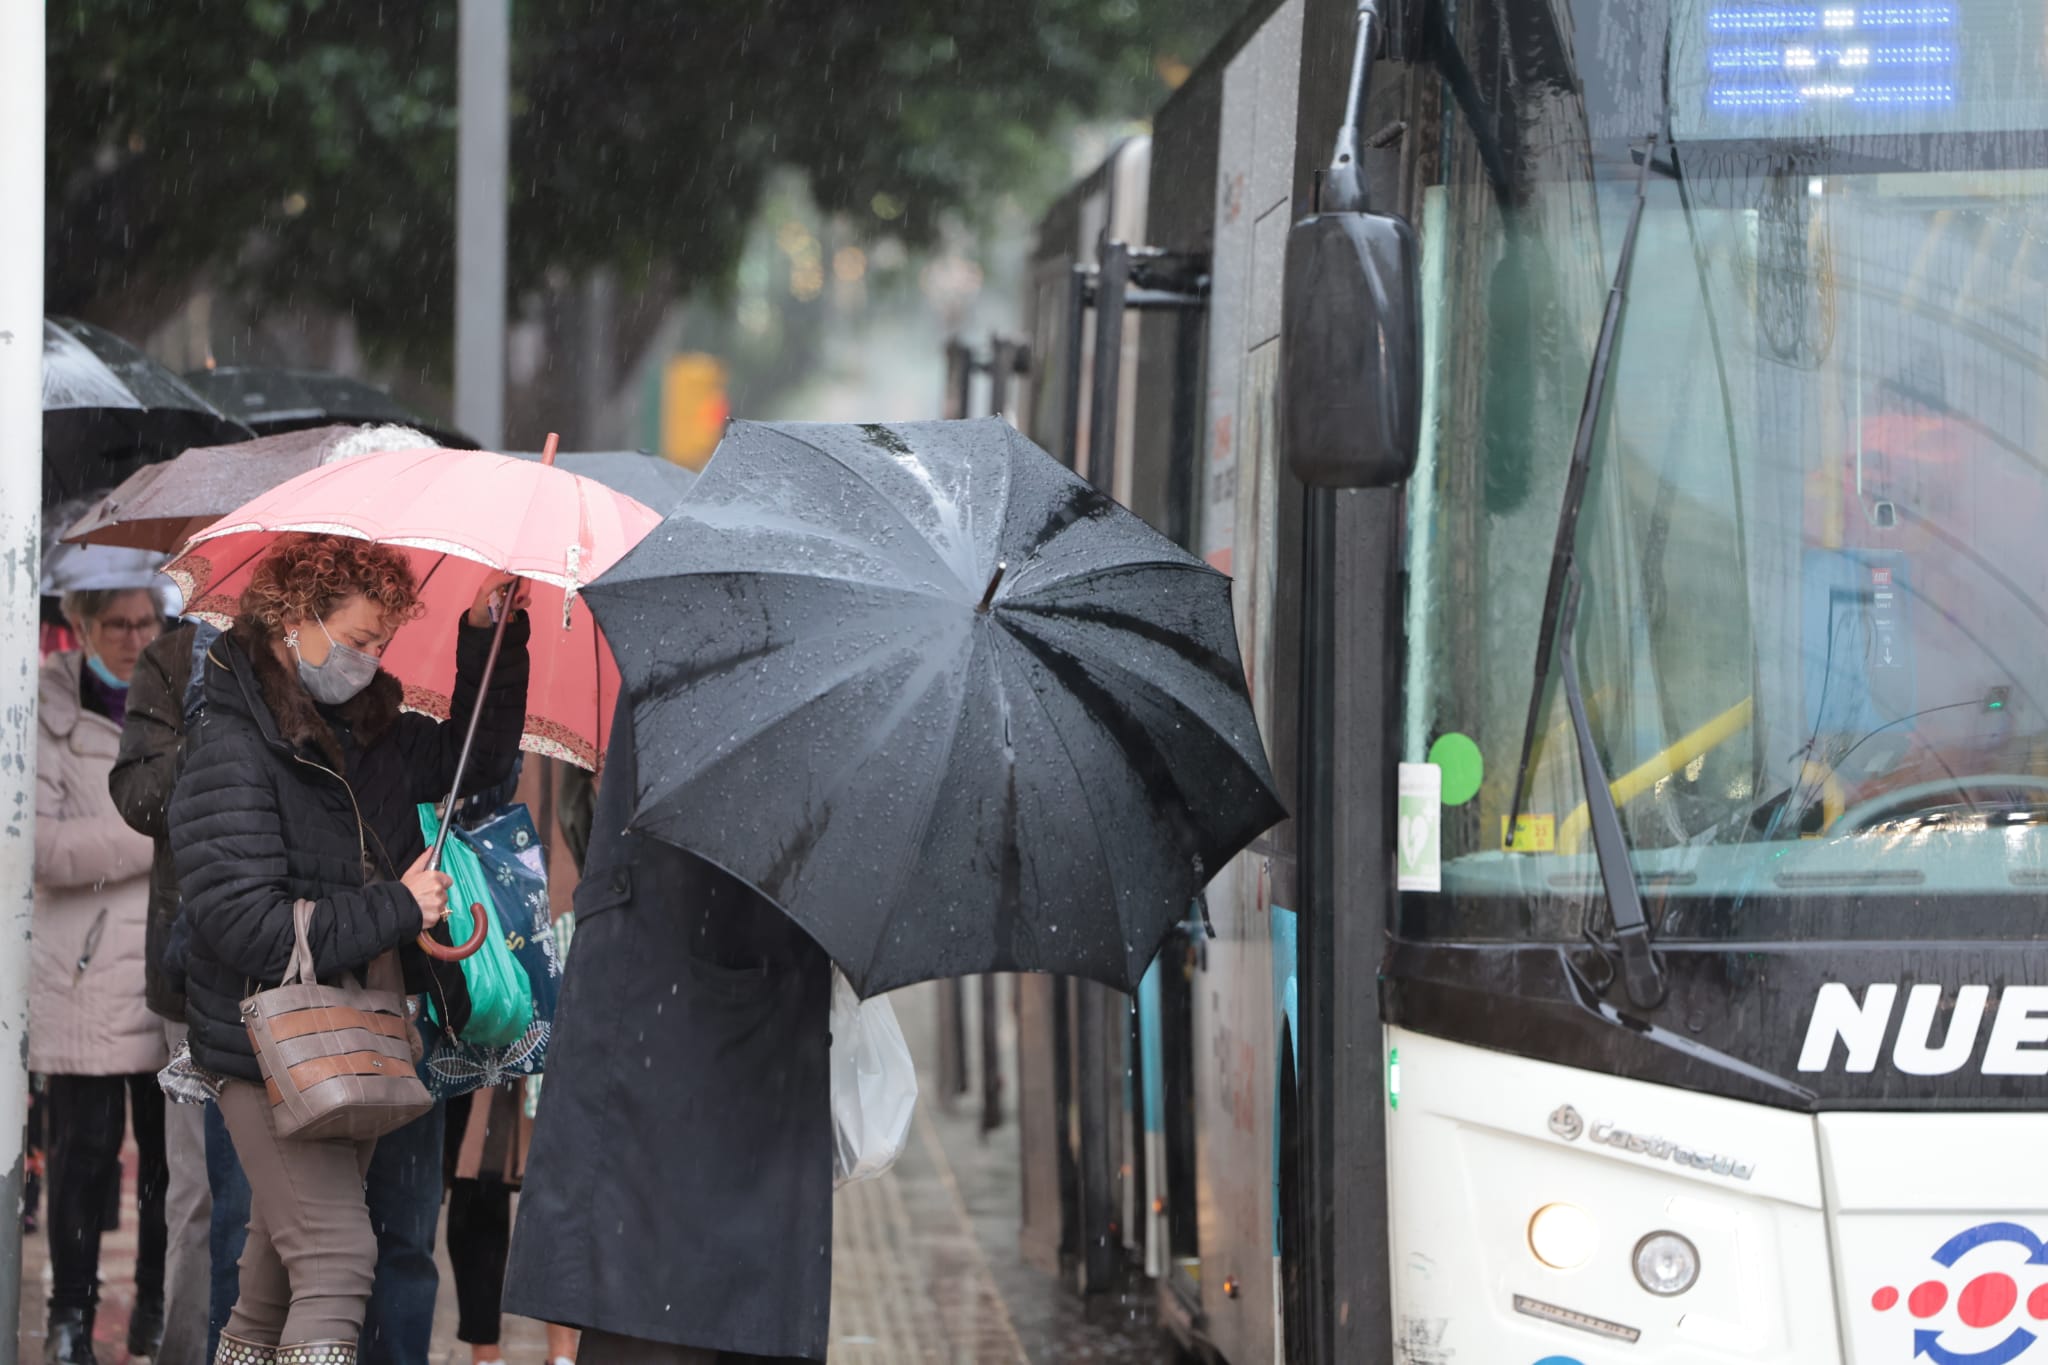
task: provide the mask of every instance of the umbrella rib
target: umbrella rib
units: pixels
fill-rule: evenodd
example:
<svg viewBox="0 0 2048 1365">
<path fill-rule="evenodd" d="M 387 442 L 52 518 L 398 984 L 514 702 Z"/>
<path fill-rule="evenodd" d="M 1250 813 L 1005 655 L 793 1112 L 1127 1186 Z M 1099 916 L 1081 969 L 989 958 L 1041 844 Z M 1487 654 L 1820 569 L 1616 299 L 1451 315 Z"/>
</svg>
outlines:
<svg viewBox="0 0 2048 1365">
<path fill-rule="evenodd" d="M 677 530 L 696 530 L 706 533 L 707 540 L 732 532 L 758 537 L 764 533 L 780 548 L 786 541 L 814 541 L 859 555 L 876 555 L 878 551 L 874 539 L 848 531 L 779 514 L 767 516 L 759 506 L 681 503 L 671 515 L 674 521 L 663 541 L 664 546 L 672 544 Z M 656 561 L 656 567 L 645 571 L 651 575 L 680 577 L 683 571 Z M 935 553 L 924 558 L 941 570 L 948 569 Z M 903 565 L 889 564 L 884 567 L 900 575 L 904 572 Z M 813 570 L 805 576 L 818 577 L 836 576 Z M 960 575 L 948 572 L 956 582 Z M 921 541 L 929 548 L 929 540 Z"/>
<path fill-rule="evenodd" d="M 1197 707 L 1178 693 L 1163 684 L 1153 675 L 1128 666 L 1105 651 L 1095 648 L 1078 649 L 1070 643 L 1041 639 L 1040 643 L 1079 661 L 1085 655 L 1090 665 L 1116 677 L 1124 683 L 1130 697 L 1150 697 L 1154 703 L 1183 717 L 1192 725 L 1215 735 L 1256 777 L 1262 777 L 1270 788 L 1270 758 L 1265 755 L 1263 741 L 1248 703 L 1244 703 L 1243 720 L 1252 735 L 1258 738 L 1258 754 L 1266 760 L 1267 774 L 1260 774 L 1244 756 L 1244 751 L 1235 738 L 1221 730 L 1212 718 L 1203 715 Z"/>
<path fill-rule="evenodd" d="M 816 572 L 767 569 L 706 568 L 691 570 L 652 570 L 641 576 L 627 574 L 590 584 L 584 595 L 589 596 L 592 588 L 602 597 L 607 591 L 618 592 L 629 585 L 658 584 L 689 579 L 712 579 L 787 580 L 806 584 L 835 583 L 923 601 L 953 602 L 960 599 L 945 594 L 902 583 L 895 583 Z"/>
<path fill-rule="evenodd" d="M 888 640 L 864 650 L 842 665 L 824 692 L 794 700 L 774 714 L 762 718 L 743 734 L 736 732 L 728 739 L 725 751 L 700 762 L 684 781 L 695 781 L 741 753 L 747 746 L 831 693 L 857 680 L 877 654 L 903 652 L 911 647 L 907 640 Z M 808 635 L 778 644 L 761 657 L 765 659 L 797 645 L 842 638 L 858 633 L 860 628 L 851 628 Z M 691 683 L 655 700 L 668 701 L 686 693 Z"/>
<path fill-rule="evenodd" d="M 1157 792 L 1152 793 L 1156 802 L 1162 800 L 1174 803 L 1186 803 L 1188 794 L 1178 775 L 1169 770 L 1161 774 L 1171 785 L 1173 790 L 1170 794 Z M 1220 739 L 1225 737 L 1202 721 L 1177 698 L 1157 688 L 1148 686 L 1145 690 L 1161 702 L 1200 722 Z M 1053 650 L 1074 657 L 1070 651 L 1049 641 L 1029 639 L 1015 635 L 1007 637 L 1020 648 L 1036 657 L 1040 649 Z M 1243 753 L 1233 744 L 1225 744 L 1239 759 L 1241 765 L 1250 771 L 1254 777 L 1258 777 L 1277 807 L 1279 798 L 1272 791 L 1271 780 L 1244 761 Z M 1077 696 L 1076 700 L 1095 725 L 1101 727 L 1103 722 L 1095 706 L 1088 703 L 1086 699 Z M 1072 749 L 1067 744 L 1065 736 L 1047 711 L 1048 725 L 1060 739 L 1064 750 L 1072 763 Z M 1119 896 L 1118 925 L 1125 932 L 1127 952 L 1131 927 L 1125 919 Z M 1221 868 L 1204 868 L 1204 881 L 1214 876 Z M 1091 822 L 1095 827 L 1100 848 L 1100 822 Z M 1192 851 L 1200 864 L 1202 850 L 1198 848 Z M 1128 671 L 1119 667 L 1115 670 L 1122 676 L 1131 676 Z M 1081 787 L 1085 800 L 1089 788 L 1084 782 Z M 1106 849 L 1104 855 L 1107 865 L 1113 869 L 1115 863 L 1109 862 Z M 1040 659 L 1040 665 L 1044 667 L 1044 660 Z M 1117 746 L 1121 751 L 1125 746 Z M 1090 808 L 1092 813 L 1093 806 L 1091 801 Z M 1115 880 L 1112 872 L 1112 883 Z M 1157 948 L 1155 944 L 1149 946 Z"/>
<path fill-rule="evenodd" d="M 915 839 L 909 845 L 914 854 L 921 853 L 930 833 L 939 793 L 945 785 L 944 781 L 965 717 L 965 703 L 954 709 L 953 722 L 947 733 L 942 760 L 932 768 L 937 776 L 919 821 Z M 878 954 L 902 904 L 899 891 L 920 862 L 914 855 L 900 866 L 886 902 L 890 907 L 875 935 L 861 973 L 863 984 L 871 979 Z M 963 673 L 971 674 L 977 645 L 969 654 Z M 996 687 L 1001 688 L 1000 669 L 993 669 Z"/>
<path fill-rule="evenodd" d="M 1221 577 L 1229 581 L 1229 576 L 1201 560 L 1156 558 L 1123 560 L 1035 583 L 1018 592 L 1006 593 L 998 606 L 1019 606 L 1028 604 L 1035 598 L 1053 589 L 1087 583 L 1101 577 L 1125 574 L 1136 570 L 1151 569 L 1186 572 L 1200 575 Z M 1020 568 L 1015 577 L 1022 578 L 1032 565 L 1044 561 L 1035 559 Z"/>
<path fill-rule="evenodd" d="M 1075 774 L 1077 787 L 1090 812 L 1089 829 L 1094 838 L 1104 871 L 1114 893 L 1119 890 L 1115 864 L 1103 839 L 1103 821 L 1099 819 L 1090 792 L 1091 784 L 1080 779 L 1083 771 L 1075 758 L 1072 746 L 1035 687 L 1026 687 L 1026 691 L 1039 710 L 1047 729 L 1059 744 L 1068 766 Z M 1112 898 L 1117 904 L 1115 911 L 1119 928 L 1128 937 L 1129 927 L 1124 918 L 1120 895 L 1113 894 Z M 1015 644 L 1021 650 L 1025 646 L 1004 630 L 997 637 L 1003 645 Z M 995 672 L 997 686 L 1007 700 L 1009 694 L 1002 677 L 1002 671 L 999 667 Z"/>
<path fill-rule="evenodd" d="M 929 551 L 932 558 L 948 569 L 953 569 L 938 552 L 928 533 L 914 522 L 908 513 L 894 502 L 864 471 L 837 454 L 803 437 L 794 435 L 785 428 L 772 428 L 781 434 L 823 457 L 846 471 L 870 490 L 878 501 L 889 509 L 914 538 L 914 542 Z M 962 580 L 962 587 L 971 589 L 975 586 Z"/>
<path fill-rule="evenodd" d="M 1185 633 L 1160 627 L 1150 620 L 1132 613 L 1105 611 L 1093 617 L 1071 607 L 1013 604 L 1013 611 L 1003 621 L 1007 628 L 1045 638 L 1044 626 L 1055 622 L 1077 627 L 1095 626 L 1131 640 L 1140 641 L 1171 653 L 1179 661 L 1225 687 L 1235 689 L 1244 683 L 1242 658 L 1205 646 Z M 1165 692 L 1154 676 L 1127 669 L 1109 648 L 1095 642 L 1077 639 L 1058 643 L 1057 647 L 1096 659 L 1143 684 L 1146 690 Z"/>
</svg>

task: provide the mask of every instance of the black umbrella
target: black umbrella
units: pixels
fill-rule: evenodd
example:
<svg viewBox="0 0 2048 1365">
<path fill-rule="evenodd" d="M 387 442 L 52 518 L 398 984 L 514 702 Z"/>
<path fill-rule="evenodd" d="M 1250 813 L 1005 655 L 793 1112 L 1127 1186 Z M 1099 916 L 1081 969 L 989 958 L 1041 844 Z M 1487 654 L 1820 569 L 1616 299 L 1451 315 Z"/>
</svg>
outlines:
<svg viewBox="0 0 2048 1365">
<path fill-rule="evenodd" d="M 402 425 L 421 431 L 449 449 L 477 449 L 479 442 L 451 426 L 421 416 L 379 388 L 358 379 L 330 372 L 254 366 L 230 366 L 192 372 L 186 378 L 203 396 L 262 435 L 313 428 L 337 423 Z"/>
<path fill-rule="evenodd" d="M 657 511 L 666 511 L 683 498 L 698 477 L 692 471 L 665 458 L 632 451 L 564 452 L 555 460 L 558 467 L 594 480 Z M 521 459 L 541 459 L 540 454 L 532 452 L 505 452 Z"/>
<path fill-rule="evenodd" d="M 140 467 L 192 447 L 246 440 L 254 433 L 213 406 L 176 375 L 121 338 L 98 327 L 64 318 L 45 318 L 43 344 L 43 506 L 46 511 L 60 502 L 110 489 Z"/>
<path fill-rule="evenodd" d="M 864 996 L 937 976 L 1013 970 L 1060 971 L 1132 990 L 1161 942 L 1222 863 L 1283 815 L 1250 705 L 1233 627 L 1229 581 L 1058 464 L 999 419 L 878 426 L 734 423 L 687 500 L 585 593 L 617 656 L 630 698 L 639 780 L 633 829 L 684 847 L 741 877 L 782 907 L 820 942 Z"/>
</svg>

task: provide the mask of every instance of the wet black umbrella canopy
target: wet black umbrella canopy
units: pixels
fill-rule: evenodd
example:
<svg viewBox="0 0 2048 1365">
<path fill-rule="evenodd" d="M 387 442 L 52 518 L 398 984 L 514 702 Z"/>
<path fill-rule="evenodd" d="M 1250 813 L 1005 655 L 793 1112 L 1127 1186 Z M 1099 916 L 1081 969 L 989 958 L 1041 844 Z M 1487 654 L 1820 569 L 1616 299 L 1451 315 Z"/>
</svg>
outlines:
<svg viewBox="0 0 2048 1365">
<path fill-rule="evenodd" d="M 756 886 L 817 938 L 864 996 L 928 978 L 992 971 L 1055 971 L 1133 989 L 1161 942 L 1222 863 L 1283 815 L 1246 691 L 1226 578 L 1173 544 L 997 419 L 888 425 L 732 423 L 718 452 L 679 507 L 586 594 L 618 658 L 632 707 L 639 782 L 631 828 L 695 852 Z"/>
<path fill-rule="evenodd" d="M 314 428 L 332 424 L 386 424 L 406 426 L 421 431 L 446 448 L 475 449 L 479 443 L 461 431 L 418 414 L 381 389 L 358 379 L 331 372 L 260 366 L 230 366 L 192 372 L 186 380 L 209 401 L 263 435 Z"/>
<path fill-rule="evenodd" d="M 46 318 L 43 339 L 43 505 L 46 511 L 63 501 L 108 490 L 146 463 L 167 458 L 187 448 L 247 440 L 254 432 L 218 410 L 171 371 L 153 361 L 127 341 L 103 329 L 67 318 Z"/>
</svg>

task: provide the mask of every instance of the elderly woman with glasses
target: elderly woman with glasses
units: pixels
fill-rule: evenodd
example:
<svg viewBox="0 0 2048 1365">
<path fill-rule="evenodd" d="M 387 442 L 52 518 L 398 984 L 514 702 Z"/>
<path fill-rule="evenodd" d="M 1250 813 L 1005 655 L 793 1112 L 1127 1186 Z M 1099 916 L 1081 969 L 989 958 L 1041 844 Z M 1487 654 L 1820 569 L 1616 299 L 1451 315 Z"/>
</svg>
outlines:
<svg viewBox="0 0 2048 1365">
<path fill-rule="evenodd" d="M 82 646 L 50 656 L 41 669 L 28 1064 L 45 1079 L 49 1149 L 47 1230 L 52 1281 L 45 1360 L 53 1365 L 91 1365 L 103 1218 L 130 1117 L 139 1149 L 140 1220 L 129 1343 L 131 1354 L 153 1355 L 163 1319 L 166 1172 L 163 1099 L 155 1073 L 167 1062 L 164 1033 L 145 1003 L 144 966 L 152 842 L 125 824 L 110 793 L 108 779 L 118 752 L 130 678 L 141 653 L 161 630 L 160 604 L 149 589 L 68 592 L 62 606 Z"/>
</svg>

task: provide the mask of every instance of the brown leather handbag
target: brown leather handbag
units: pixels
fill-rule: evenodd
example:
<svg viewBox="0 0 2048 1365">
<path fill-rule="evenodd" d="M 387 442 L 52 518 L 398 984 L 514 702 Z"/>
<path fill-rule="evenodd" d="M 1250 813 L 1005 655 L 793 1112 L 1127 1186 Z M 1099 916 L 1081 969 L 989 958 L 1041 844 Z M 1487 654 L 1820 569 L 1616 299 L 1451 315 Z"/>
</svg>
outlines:
<svg viewBox="0 0 2048 1365">
<path fill-rule="evenodd" d="M 275 1133 L 281 1138 L 363 1140 L 381 1137 L 430 1110 L 433 1102 L 416 1071 L 417 1041 L 408 1013 L 396 952 L 386 952 L 369 964 L 363 985 L 344 974 L 341 984 L 318 984 L 307 934 L 316 903 L 302 898 L 294 904 L 296 947 L 280 985 L 245 998 L 240 1009 L 266 1082 Z"/>
</svg>

